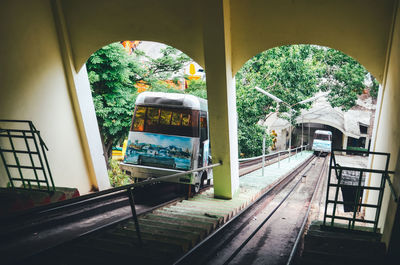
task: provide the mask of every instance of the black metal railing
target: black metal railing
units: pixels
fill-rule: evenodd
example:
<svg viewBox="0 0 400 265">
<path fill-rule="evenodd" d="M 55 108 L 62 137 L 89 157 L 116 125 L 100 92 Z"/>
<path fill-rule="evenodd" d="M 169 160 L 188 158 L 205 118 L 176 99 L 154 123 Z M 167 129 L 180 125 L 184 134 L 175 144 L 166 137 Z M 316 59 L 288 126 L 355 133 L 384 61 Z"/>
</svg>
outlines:
<svg viewBox="0 0 400 265">
<path fill-rule="evenodd" d="M 48 149 L 39 132 L 35 127 L 32 121 L 26 120 L 0 120 L 0 154 L 11 188 L 36 189 L 40 190 L 55 191 L 55 187 L 48 161 L 46 154 Z"/>
<path fill-rule="evenodd" d="M 89 194 L 63 201 L 56 202 L 51 204 L 40 206 L 21 212 L 17 213 L 12 216 L 8 216 L 2 223 L 9 223 L 22 218 L 31 216 L 36 215 L 46 214 L 62 210 L 70 209 L 68 208 L 72 207 L 77 207 L 85 204 L 90 201 L 95 200 L 101 197 L 121 192 L 126 192 L 126 196 L 128 197 L 132 213 L 132 218 L 135 224 L 136 231 L 138 239 L 139 245 L 142 245 L 141 235 L 136 210 L 134 196 L 134 188 L 140 187 L 151 184 L 164 181 L 169 181 L 185 175 L 222 165 L 222 161 L 214 164 L 192 170 L 176 173 L 169 175 L 151 179 L 142 181 L 137 183 L 130 184 L 105 190 L 90 194 Z"/>
<path fill-rule="evenodd" d="M 277 157 L 278 159 L 277 163 L 279 168 L 280 166 L 281 155 L 289 154 L 289 160 L 290 162 L 291 155 L 294 151 L 297 156 L 298 151 L 299 152 L 301 152 L 307 150 L 308 145 L 302 145 L 297 147 L 296 147 L 289 150 L 284 150 L 271 153 L 254 157 L 246 158 L 242 158 L 238 159 L 239 164 L 241 165 L 250 162 L 258 160 L 262 160 L 263 168 L 265 165 L 265 159 L 272 159 Z"/>
<path fill-rule="evenodd" d="M 366 155 L 383 156 L 385 160 L 385 169 L 381 170 L 356 167 L 341 166 L 337 161 L 335 157 L 335 152 L 345 153 L 349 150 L 336 149 L 332 151 L 330 162 L 328 178 L 326 199 L 323 223 L 323 227 L 339 227 L 351 230 L 359 230 L 355 224 L 360 223 L 372 225 L 374 234 L 377 232 L 380 213 L 386 181 L 388 182 L 393 198 L 397 203 L 397 196 L 390 180 L 389 175 L 395 172 L 388 170 L 390 155 L 389 153 L 362 151 L 358 151 L 352 150 L 351 152 L 357 154 Z M 378 192 L 377 203 L 362 203 L 364 190 Z M 370 208 L 375 209 L 375 215 L 374 220 L 357 217 L 357 213 L 361 211 L 361 207 Z M 370 173 L 371 178 L 380 178 L 379 182 L 379 186 L 374 186 L 365 184 L 365 177 L 366 173 Z M 338 205 L 342 205 L 344 212 L 339 214 Z M 333 199 L 329 197 L 331 189 L 333 189 Z M 344 222 L 335 222 L 335 220 L 341 220 Z M 339 187 L 341 191 L 341 196 L 339 196 Z M 332 172 L 334 172 L 335 178 L 332 177 Z M 328 209 L 329 205 L 333 207 Z"/>
</svg>

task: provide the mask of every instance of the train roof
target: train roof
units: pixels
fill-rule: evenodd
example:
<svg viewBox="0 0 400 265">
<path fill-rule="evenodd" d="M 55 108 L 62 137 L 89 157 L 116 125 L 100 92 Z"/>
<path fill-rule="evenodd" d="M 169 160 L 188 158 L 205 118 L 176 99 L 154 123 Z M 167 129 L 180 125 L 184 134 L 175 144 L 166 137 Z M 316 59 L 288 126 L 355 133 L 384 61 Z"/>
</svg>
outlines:
<svg viewBox="0 0 400 265">
<path fill-rule="evenodd" d="M 192 95 L 176 93 L 152 92 L 143 92 L 138 95 L 136 101 L 136 105 L 155 106 L 165 106 L 177 108 L 185 108 L 197 110 L 208 111 L 207 100 Z"/>
<path fill-rule="evenodd" d="M 316 130 L 315 133 L 317 134 L 321 134 L 332 135 L 332 132 L 330 131 L 320 130 Z"/>
</svg>

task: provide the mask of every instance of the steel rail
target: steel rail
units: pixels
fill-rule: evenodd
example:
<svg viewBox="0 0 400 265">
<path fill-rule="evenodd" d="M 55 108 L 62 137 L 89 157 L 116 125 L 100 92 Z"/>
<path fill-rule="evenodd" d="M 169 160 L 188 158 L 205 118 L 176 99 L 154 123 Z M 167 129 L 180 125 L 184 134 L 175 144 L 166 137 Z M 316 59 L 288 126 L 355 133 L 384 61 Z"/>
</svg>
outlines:
<svg viewBox="0 0 400 265">
<path fill-rule="evenodd" d="M 197 252 L 204 250 L 207 251 L 209 257 L 216 253 L 220 248 L 217 249 L 210 253 L 208 244 L 213 238 L 227 229 L 236 221 L 240 218 L 246 213 L 254 209 L 260 203 L 277 188 L 282 185 L 285 186 L 292 181 L 295 176 L 305 168 L 315 157 L 314 155 L 307 159 L 290 173 L 286 176 L 275 183 L 269 188 L 259 197 L 236 215 L 228 221 L 217 230 L 208 236 L 201 242 L 190 250 L 183 256 L 173 263 L 174 265 L 193 264 L 193 256 L 195 256 Z M 237 234 L 231 236 L 226 240 L 224 242 L 230 241 Z M 200 257 L 200 259 L 203 258 L 202 262 L 203 261 L 208 258 Z M 200 264 L 199 261 L 194 264 Z"/>
<path fill-rule="evenodd" d="M 240 162 L 244 162 L 253 160 L 260 159 L 264 156 L 262 155 L 259 156 L 247 158 L 243 158 L 237 160 Z M 281 151 L 280 151 L 264 155 L 265 158 L 268 158 L 266 157 L 277 155 L 281 153 L 288 153 L 289 151 L 289 150 L 283 150 Z M 293 148 L 290 150 L 291 152 L 307 147 L 309 145 L 303 145 L 301 146 L 300 146 Z"/>
<path fill-rule="evenodd" d="M 312 196 L 306 212 L 306 214 L 304 218 L 299 232 L 297 236 L 293 247 L 290 254 L 287 262 L 286 265 L 290 265 L 293 261 L 293 259 L 297 250 L 298 245 L 303 234 L 306 226 L 309 215 L 310 212 L 315 198 L 316 192 L 318 189 L 320 185 L 323 174 L 327 167 L 327 156 L 324 160 L 323 165 L 319 174 L 318 179 L 318 180 L 313 191 L 313 195 Z"/>
<path fill-rule="evenodd" d="M 32 214 L 38 214 L 45 213 L 56 210 L 81 204 L 86 202 L 90 200 L 97 199 L 100 197 L 114 193 L 121 192 L 125 191 L 131 188 L 140 187 L 157 182 L 162 181 L 166 181 L 171 178 L 175 178 L 184 175 L 199 171 L 206 169 L 211 168 L 222 165 L 222 162 L 199 168 L 193 170 L 176 173 L 170 175 L 152 179 L 143 181 L 138 183 L 135 183 L 113 188 L 105 190 L 90 194 L 84 195 L 71 199 L 33 208 L 16 214 L 5 218 L 7 219 L 12 218 L 18 218 L 22 216 L 28 216 Z"/>
<path fill-rule="evenodd" d="M 103 197 L 107 199 L 106 195 L 118 192 L 122 192 L 127 189 L 131 187 L 138 187 L 157 182 L 162 181 L 166 181 L 170 178 L 175 178 L 184 175 L 210 168 L 222 165 L 222 162 L 200 168 L 188 171 L 181 172 L 166 176 L 143 181 L 139 183 L 130 184 L 93 193 L 79 196 L 79 197 L 69 199 L 64 201 L 60 201 L 45 205 L 25 210 L 5 217 L 0 219 L 0 223 L 2 223 L 6 220 L 10 220 L 23 217 L 24 216 L 30 216 L 33 214 L 43 214 L 48 212 L 62 209 L 68 207 L 73 207 L 80 204 L 91 201 L 95 199 L 97 200 Z M 240 160 L 239 167 L 244 167 L 244 163 L 251 160 L 260 159 L 260 156 L 255 158 L 247 158 L 246 161 Z M 285 151 L 281 151 L 271 154 L 266 155 L 266 157 L 276 155 L 283 152 L 288 152 L 286 149 Z M 0 121 L 15 121 L 13 120 L 0 120 Z M 306 147 L 307 145 L 301 146 Z M 292 151 L 296 149 L 292 149 Z"/>
<path fill-rule="evenodd" d="M 300 182 L 302 181 L 302 177 L 299 178 L 299 179 L 291 189 L 279 203 L 263 221 L 258 226 L 242 244 L 235 250 L 232 254 L 223 264 L 226 265 L 230 263 L 237 255 L 247 244 L 256 234 L 265 224 L 273 215 L 280 207 L 293 192 L 297 187 Z M 304 173 L 306 173 L 311 169 L 312 165 L 308 168 L 308 170 Z"/>
</svg>

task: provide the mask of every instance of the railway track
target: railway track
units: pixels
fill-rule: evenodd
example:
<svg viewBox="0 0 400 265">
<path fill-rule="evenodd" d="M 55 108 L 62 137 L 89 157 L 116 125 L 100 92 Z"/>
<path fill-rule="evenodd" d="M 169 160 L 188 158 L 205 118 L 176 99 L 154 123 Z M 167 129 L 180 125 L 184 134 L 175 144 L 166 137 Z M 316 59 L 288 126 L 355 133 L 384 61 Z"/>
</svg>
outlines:
<svg viewBox="0 0 400 265">
<path fill-rule="evenodd" d="M 316 166 L 311 165 L 305 169 L 299 169 L 291 174 L 292 181 L 285 181 L 271 191 L 267 192 L 245 212 L 226 224 L 179 260 L 176 264 L 189 264 L 193 265 L 202 264 L 291 264 L 297 252 L 298 245 L 305 228 L 315 192 L 326 169 L 327 163 L 327 158 L 322 159 L 315 157 L 313 162 Z M 303 175 L 307 175 L 307 184 L 303 184 Z"/>
<path fill-rule="evenodd" d="M 97 198 L 77 205 L 60 205 L 59 210 L 48 211 L 44 210 L 34 218 L 26 221 L 22 229 L 17 229 L 17 224 L 9 235 L 13 237 L 17 234 L 23 235 L 31 234 L 26 246 L 36 239 L 41 230 L 51 226 L 57 229 L 65 229 L 75 230 L 71 223 L 76 222 L 82 229 L 62 239 L 56 234 L 49 233 L 45 234 L 51 239 L 45 244 L 40 244 L 40 249 L 30 248 L 25 254 L 19 256 L 22 263 L 45 264 L 44 260 L 49 261 L 49 265 L 65 253 L 70 253 L 62 259 L 69 260 L 71 264 L 77 264 L 77 260 L 81 260 L 83 264 L 89 261 L 93 263 L 97 256 L 97 263 L 101 263 L 106 260 L 115 260 L 115 256 L 119 255 L 120 259 L 135 258 L 142 258 L 143 262 L 151 264 L 160 264 L 157 256 L 171 264 L 177 257 L 181 256 L 218 226 L 222 224 L 225 220 L 230 219 L 235 212 L 228 214 L 222 209 L 218 209 L 207 216 L 199 216 L 195 213 L 189 221 L 184 220 L 179 223 L 173 217 L 184 217 L 185 205 L 180 205 L 181 216 L 160 210 L 154 210 L 160 207 L 156 202 L 152 207 L 138 207 L 138 213 L 143 215 L 147 212 L 153 211 L 158 212 L 158 217 L 148 214 L 139 221 L 144 240 L 154 239 L 154 225 L 162 220 L 171 229 L 165 236 L 169 237 L 168 241 L 175 241 L 172 247 L 162 242 L 147 242 L 146 247 L 141 247 L 139 252 L 128 250 L 132 248 L 137 249 L 137 238 L 135 239 L 135 229 L 132 224 L 129 203 L 122 193 Z M 180 236 L 176 236 L 176 231 L 190 229 L 186 227 L 195 224 L 199 227 L 195 232 L 191 232 L 182 240 Z M 181 200 L 182 196 L 178 195 L 163 202 L 167 206 Z M 71 241 L 74 237 L 73 244 L 59 244 L 63 242 Z M 52 250 L 43 253 L 43 246 Z M 105 249 L 99 249 L 92 246 L 106 246 Z M 123 255 L 122 250 L 129 251 L 129 255 Z M 118 242 L 116 249 L 111 247 L 113 243 Z M 154 252 L 154 248 L 163 250 L 159 253 Z M 81 226 L 81 222 L 93 227 Z M 7 236 L 3 229 L 0 234 Z M 82 248 L 86 254 L 82 254 Z M 237 211 L 243 210 L 239 207 Z M 70 254 L 79 252 L 81 254 Z M 104 220 L 99 221 L 99 217 Z M 54 244 L 59 246 L 54 248 Z"/>
</svg>

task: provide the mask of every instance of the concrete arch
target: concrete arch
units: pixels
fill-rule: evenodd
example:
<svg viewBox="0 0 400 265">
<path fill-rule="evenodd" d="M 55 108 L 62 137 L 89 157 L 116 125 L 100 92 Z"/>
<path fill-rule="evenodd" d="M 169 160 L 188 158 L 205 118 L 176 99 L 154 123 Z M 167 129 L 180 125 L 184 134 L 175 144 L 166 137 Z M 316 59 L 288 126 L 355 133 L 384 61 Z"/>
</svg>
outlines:
<svg viewBox="0 0 400 265">
<path fill-rule="evenodd" d="M 296 123 L 296 124 L 313 123 L 318 123 L 323 125 L 327 125 L 337 129 L 343 133 L 343 134 L 347 134 L 346 133 L 343 128 L 336 126 L 338 125 L 324 120 L 305 120 L 302 122 L 297 120 Z"/>
<path fill-rule="evenodd" d="M 74 66 L 77 71 L 79 70 L 93 52 L 106 45 L 113 42 L 127 39 L 138 40 L 145 40 L 163 43 L 175 47 L 188 55 L 201 65 L 204 66 L 203 52 L 202 23 L 201 13 L 199 8 L 194 8 L 185 1 L 181 0 L 173 1 L 141 0 L 134 1 L 122 0 L 116 0 L 111 2 L 106 0 L 92 1 L 86 1 L 73 0 L 69 1 L 61 1 L 61 7 L 64 15 L 73 54 Z"/>
<path fill-rule="evenodd" d="M 246 1 L 234 0 L 231 3 L 233 71 L 235 74 L 246 61 L 262 51 L 278 46 L 293 44 L 316 44 L 333 48 L 341 51 L 353 57 L 363 65 L 381 82 L 383 77 L 384 66 L 392 21 L 394 2 L 390 0 L 384 1 L 347 1 L 343 0 L 337 1 L 300 0 L 294 1 L 287 0 L 274 2 L 258 0 L 250 2 Z"/>
</svg>

